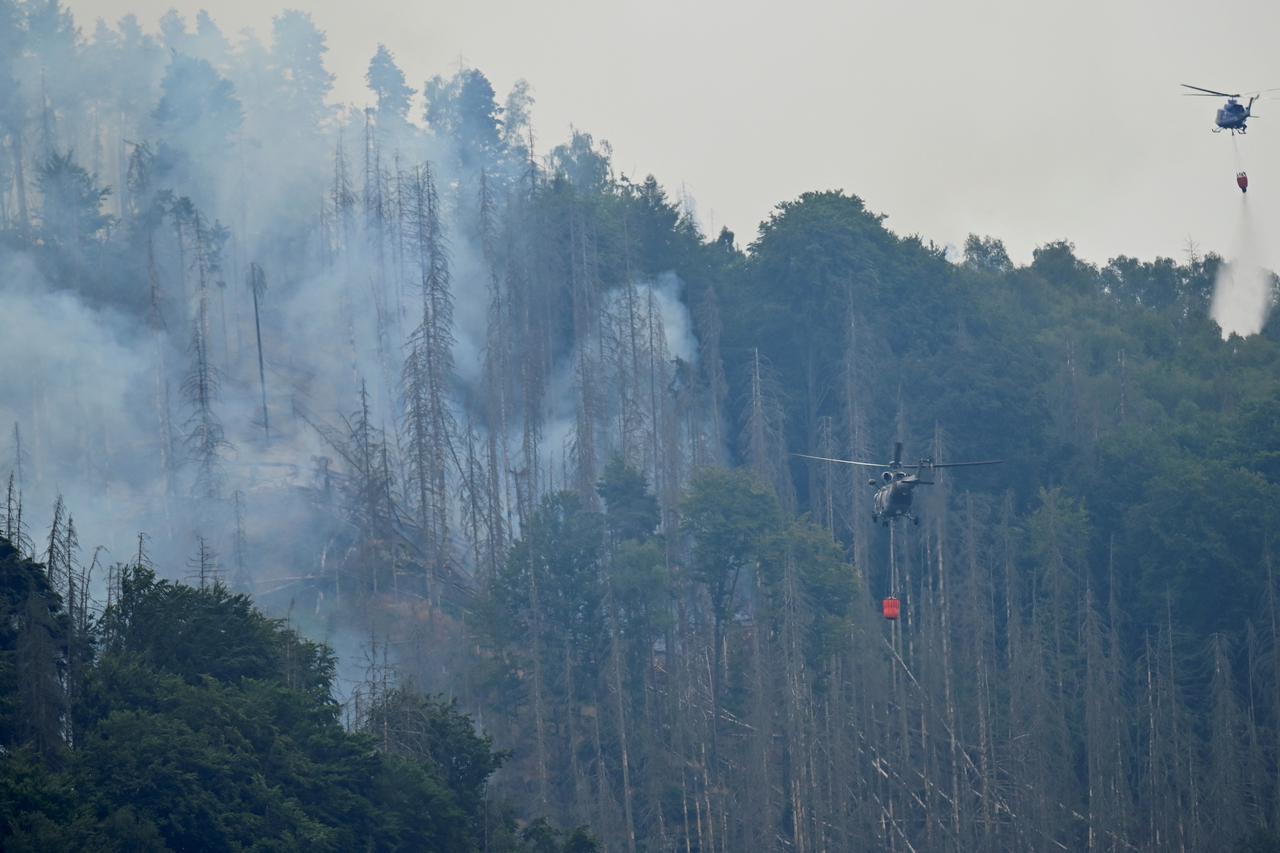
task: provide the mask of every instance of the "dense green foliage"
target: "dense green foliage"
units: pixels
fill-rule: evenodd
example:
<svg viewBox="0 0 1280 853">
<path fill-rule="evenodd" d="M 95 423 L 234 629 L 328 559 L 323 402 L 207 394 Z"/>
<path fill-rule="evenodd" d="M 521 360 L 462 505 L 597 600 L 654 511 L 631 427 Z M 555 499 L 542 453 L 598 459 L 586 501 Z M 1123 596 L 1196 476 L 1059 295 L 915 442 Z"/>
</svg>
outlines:
<svg viewBox="0 0 1280 853">
<path fill-rule="evenodd" d="M 722 425 L 730 459 L 753 473 L 697 467 L 675 499 L 655 483 L 661 539 L 623 556 L 601 545 L 639 536 L 626 502 L 609 492 L 639 476 L 613 464 L 597 492 L 606 506 L 598 519 L 590 490 L 550 497 L 531 515 L 486 597 L 487 698 L 528 745 L 514 756 L 532 801 L 560 803 L 622 845 L 632 824 L 652 843 L 668 816 L 695 808 L 742 819 L 728 846 L 781 827 L 802 846 L 827 833 L 811 808 L 870 834 L 896 796 L 919 823 L 913 844 L 935 829 L 974 845 L 1049 845 L 1103 831 L 1119 838 L 1237 839 L 1250 824 L 1272 826 L 1277 724 L 1275 537 L 1280 501 L 1273 461 L 1280 438 L 1280 335 L 1274 320 L 1259 337 L 1223 339 L 1206 313 L 1219 257 L 1088 264 L 1065 241 L 1043 246 L 1025 268 L 1012 265 L 998 239 L 973 237 L 960 264 L 917 239 L 896 237 L 854 195 L 823 191 L 780 205 L 744 256 L 719 241 L 684 244 L 671 208 L 669 245 L 651 257 L 626 241 L 612 253 L 602 237 L 644 216 L 626 182 L 600 191 L 552 183 L 536 204 L 566 193 L 601 236 L 601 275 L 621 256 L 648 273 L 670 264 L 685 283 L 703 348 L 689 394 Z M 1001 469 L 947 475 L 919 501 L 927 526 L 888 533 L 871 527 L 866 477 L 785 456 L 788 449 L 862 459 L 885 459 L 895 436 L 914 454 L 943 459 L 1004 458 Z M 834 755 L 877 754 L 892 767 L 920 767 L 922 789 L 901 778 L 838 780 L 840 760 L 823 769 L 800 761 L 815 742 Z M 867 620 L 874 601 L 891 592 L 907 604 L 906 620 L 882 641 Z M 945 801 L 929 775 L 940 765 L 968 780 L 974 796 L 939 819 Z M 650 591 L 638 622 L 609 593 L 628 586 Z M 682 832 L 703 837 L 713 831 L 693 815 Z M 1202 818 L 1169 830 L 1193 801 Z M 600 775 L 609 779 L 611 802 L 600 805 Z M 1000 828 L 999 813 L 1031 816 Z M 788 793 L 781 801 L 764 788 L 769 779 Z M 841 712 L 854 732 L 831 731 Z M 1106 804 L 1087 792 L 1114 791 Z M 1144 744 L 1141 755 L 1114 744 Z M 1021 780 L 1008 788 L 993 773 Z"/>
<path fill-rule="evenodd" d="M 580 832 L 565 838 L 541 822 L 519 833 L 486 793 L 487 781 L 503 759 L 453 704 L 397 688 L 378 698 L 356 733 L 343 728 L 332 698 L 332 653 L 255 610 L 248 599 L 217 585 L 199 589 L 160 580 L 147 568 L 122 566 L 117 597 L 89 634 L 98 651 L 89 665 L 71 674 L 67 651 L 74 634 L 41 566 L 19 557 L 6 540 L 0 540 L 0 579 L 6 591 L 0 641 L 0 678 L 6 686 L 0 776 L 0 833 L 7 851 L 103 850 L 431 850 L 585 851 L 595 848 Z"/>
</svg>

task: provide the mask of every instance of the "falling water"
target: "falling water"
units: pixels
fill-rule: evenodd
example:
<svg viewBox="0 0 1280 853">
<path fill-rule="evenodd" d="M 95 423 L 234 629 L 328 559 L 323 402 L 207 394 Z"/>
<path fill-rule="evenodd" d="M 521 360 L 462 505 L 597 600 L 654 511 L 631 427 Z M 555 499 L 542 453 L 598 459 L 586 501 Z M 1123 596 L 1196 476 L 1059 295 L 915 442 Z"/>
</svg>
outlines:
<svg viewBox="0 0 1280 853">
<path fill-rule="evenodd" d="M 1271 275 L 1263 268 L 1261 258 L 1261 242 L 1253 221 L 1246 195 L 1242 194 L 1236 236 L 1229 262 L 1223 264 L 1218 273 L 1210 313 L 1219 326 L 1224 340 L 1234 334 L 1245 336 L 1261 332 L 1271 306 Z"/>
</svg>

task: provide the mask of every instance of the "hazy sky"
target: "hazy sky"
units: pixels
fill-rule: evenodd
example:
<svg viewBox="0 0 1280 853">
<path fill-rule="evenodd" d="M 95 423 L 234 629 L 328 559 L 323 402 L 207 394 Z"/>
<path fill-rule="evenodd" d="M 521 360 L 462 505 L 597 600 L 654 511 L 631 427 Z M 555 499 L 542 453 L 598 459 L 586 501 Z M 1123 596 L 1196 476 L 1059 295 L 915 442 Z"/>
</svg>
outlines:
<svg viewBox="0 0 1280 853">
<path fill-rule="evenodd" d="M 1258 232 L 1268 236 L 1280 225 L 1280 101 L 1261 102 L 1248 137 L 1210 134 L 1216 99 L 1180 97 L 1180 81 L 1229 91 L 1280 86 L 1280 3 L 1264 0 L 1132 2 L 1105 0 L 1047 3 L 1031 0 L 826 2 L 541 0 L 463 0 L 455 3 L 315 0 L 67 0 L 83 29 L 132 11 L 154 32 L 160 14 L 174 6 L 193 23 L 196 11 L 207 7 L 229 37 L 247 26 L 269 39 L 270 17 L 286 7 L 304 9 L 327 32 L 338 101 L 366 104 L 363 73 L 379 41 L 389 46 L 414 87 L 463 61 L 486 72 L 501 96 L 521 76 L 535 88 L 535 132 L 541 150 L 566 139 L 571 124 L 613 144 L 616 168 L 634 177 L 653 172 L 674 194 L 687 191 L 708 231 L 727 224 L 745 246 L 773 205 L 809 189 L 841 188 L 859 195 L 899 233 L 917 233 L 938 243 L 960 243 L 970 231 L 1002 237 L 1016 260 L 1027 261 L 1034 245 L 1066 237 L 1091 261 L 1119 254 L 1183 256 L 1188 241 L 1229 254 L 1243 203 L 1234 181 L 1238 153 L 1252 183 L 1247 200 Z M 1280 252 L 1268 244 L 1261 260 L 1280 266 Z"/>
</svg>

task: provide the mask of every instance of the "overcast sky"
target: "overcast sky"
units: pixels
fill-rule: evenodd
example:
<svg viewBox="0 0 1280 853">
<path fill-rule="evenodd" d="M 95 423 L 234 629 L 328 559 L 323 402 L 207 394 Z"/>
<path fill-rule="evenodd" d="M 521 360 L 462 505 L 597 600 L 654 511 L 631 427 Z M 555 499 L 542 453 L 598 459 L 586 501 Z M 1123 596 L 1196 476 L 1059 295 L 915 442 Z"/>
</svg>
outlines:
<svg viewBox="0 0 1280 853">
<path fill-rule="evenodd" d="M 1216 99 L 1180 97 L 1180 81 L 1229 91 L 1280 86 L 1280 3 L 1268 0 L 1130 2 L 1106 0 L 1045 3 L 1031 0 L 825 2 L 740 0 L 650 0 L 617 4 L 606 0 L 468 0 L 450 3 L 385 0 L 67 0 L 83 30 L 133 11 L 152 32 L 162 12 L 175 7 L 193 24 L 196 11 L 207 7 L 229 38 L 247 26 L 269 39 L 270 17 L 285 8 L 305 9 L 328 34 L 336 100 L 365 105 L 364 71 L 379 41 L 389 46 L 415 89 L 432 74 L 451 72 L 460 60 L 488 74 L 501 96 L 522 76 L 535 88 L 534 122 L 540 150 L 566 139 L 571 124 L 613 144 L 616 168 L 634 177 L 653 172 L 673 193 L 687 192 L 708 232 L 728 224 L 745 246 L 773 205 L 811 189 L 841 188 L 860 195 L 896 232 L 959 245 L 970 231 L 1002 237 L 1016 261 L 1027 261 L 1034 246 L 1056 239 L 1072 239 L 1082 255 L 1097 262 L 1118 254 L 1183 257 L 1190 237 L 1202 248 L 1229 254 L 1241 213 L 1235 146 L 1252 184 L 1247 201 L 1260 233 L 1271 235 L 1280 224 L 1280 101 L 1263 102 L 1246 138 L 1210 134 Z M 1274 243 L 1264 249 L 1264 263 L 1280 265 Z"/>
</svg>

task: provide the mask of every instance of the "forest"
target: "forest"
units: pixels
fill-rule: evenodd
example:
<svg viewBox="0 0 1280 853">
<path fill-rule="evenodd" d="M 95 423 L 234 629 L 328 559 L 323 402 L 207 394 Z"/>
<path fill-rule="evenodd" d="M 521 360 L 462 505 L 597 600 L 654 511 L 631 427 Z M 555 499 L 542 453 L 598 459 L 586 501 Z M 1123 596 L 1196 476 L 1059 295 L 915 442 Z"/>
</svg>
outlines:
<svg viewBox="0 0 1280 853">
<path fill-rule="evenodd" d="M 615 166 L 608 143 L 578 129 L 548 145 L 535 134 L 534 88 L 520 80 L 503 96 L 476 67 L 410 82 L 384 46 L 368 60 L 368 104 L 334 106 L 325 35 L 305 12 L 282 12 L 266 34 L 225 35 L 211 15 L 79 22 L 55 0 L 0 0 L 0 608 L 0 844 L 7 850 L 478 850 L 519 853 L 610 851 L 1280 851 L 1280 321 L 1225 340 L 1208 310 L 1224 258 L 1192 242 L 1182 258 L 1086 260 L 1063 238 L 1015 265 L 998 236 L 972 234 L 958 252 L 902 233 L 853 192 L 822 188 L 779 203 L 753 236 L 704 233 L 691 201 Z M 939 472 L 917 496 L 919 523 L 875 524 L 866 471 L 793 455 L 885 461 L 898 440 L 914 460 L 1002 459 L 1000 466 Z M 886 597 L 902 602 L 899 620 L 881 616 Z"/>
</svg>

